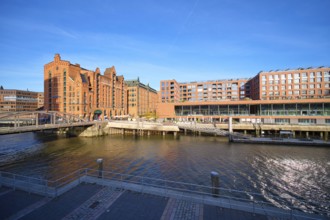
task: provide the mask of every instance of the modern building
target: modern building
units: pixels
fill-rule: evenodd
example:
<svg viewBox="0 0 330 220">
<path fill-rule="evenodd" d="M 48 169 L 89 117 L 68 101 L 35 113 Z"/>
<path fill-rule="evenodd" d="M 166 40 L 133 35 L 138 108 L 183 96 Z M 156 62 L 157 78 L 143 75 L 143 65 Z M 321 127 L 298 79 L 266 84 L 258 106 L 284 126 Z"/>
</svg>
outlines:
<svg viewBox="0 0 330 220">
<path fill-rule="evenodd" d="M 39 103 L 38 99 L 39 95 L 42 95 L 42 93 L 21 90 L 9 89 L 2 89 L 4 88 L 0 89 L 0 112 L 3 111 L 33 111 L 38 109 L 42 104 L 41 102 Z"/>
<path fill-rule="evenodd" d="M 188 83 L 178 83 L 174 80 L 165 80 L 160 82 L 161 93 L 160 102 L 157 109 L 158 117 L 179 120 L 194 120 L 199 119 L 217 121 L 225 120 L 229 117 L 237 118 L 239 122 L 250 117 L 262 122 L 292 123 L 297 124 L 301 123 L 316 124 L 330 124 L 330 98 L 329 94 L 330 90 L 330 67 L 321 67 L 317 68 L 301 68 L 292 70 L 261 72 L 251 79 L 226 80 Z M 178 90 L 178 86 L 183 89 Z"/>
<path fill-rule="evenodd" d="M 156 108 L 158 100 L 158 94 L 156 90 L 152 88 L 148 85 L 146 85 L 140 82 L 139 78 L 135 80 L 129 80 L 125 81 L 128 87 L 128 93 L 127 91 L 128 99 L 128 114 L 132 117 L 139 117 L 143 116 L 147 114 L 155 114 L 156 112 Z"/>
<path fill-rule="evenodd" d="M 127 98 L 126 87 L 123 76 L 118 76 L 115 67 L 107 68 L 102 76 L 98 67 L 95 71 L 84 69 L 78 64 L 72 64 L 68 61 L 62 60 L 59 54 L 56 54 L 54 60 L 44 66 L 44 109 L 49 110 L 71 113 L 87 119 L 104 119 L 115 116 L 127 114 Z"/>
<path fill-rule="evenodd" d="M 250 84 L 253 89 L 251 95 L 252 99 L 257 100 L 267 100 L 290 99 L 313 99 L 322 98 L 330 96 L 330 74 L 329 72 L 330 68 L 323 67 L 315 68 L 310 67 L 305 69 L 304 68 L 300 68 L 292 70 L 288 69 L 283 71 L 280 70 L 264 72 L 264 71 L 259 72 L 256 76 L 251 79 Z"/>
<path fill-rule="evenodd" d="M 250 97 L 250 88 L 247 83 L 249 79 L 230 79 L 226 80 L 213 80 L 201 82 L 193 82 L 179 83 L 175 80 L 163 80 L 160 82 L 161 98 L 162 103 L 170 102 L 203 101 L 231 100 L 237 100 L 242 99 L 246 97 Z"/>
</svg>

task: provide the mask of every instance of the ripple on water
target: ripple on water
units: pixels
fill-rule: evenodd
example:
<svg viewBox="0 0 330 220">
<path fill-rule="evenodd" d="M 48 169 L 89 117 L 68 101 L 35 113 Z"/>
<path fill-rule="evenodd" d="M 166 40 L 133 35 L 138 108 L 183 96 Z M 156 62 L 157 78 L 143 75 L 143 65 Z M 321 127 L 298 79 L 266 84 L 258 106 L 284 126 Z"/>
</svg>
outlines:
<svg viewBox="0 0 330 220">
<path fill-rule="evenodd" d="M 103 158 L 105 170 L 123 173 L 197 184 L 210 185 L 210 172 L 215 171 L 219 173 L 221 187 L 249 191 L 248 198 L 252 197 L 252 192 L 261 193 L 265 201 L 269 201 L 278 206 L 284 207 L 291 204 L 291 201 L 314 201 L 325 202 L 330 200 L 330 148 L 257 145 L 229 144 L 223 138 L 205 137 L 181 136 L 177 139 L 170 136 L 164 137 L 141 137 L 137 138 L 117 136 L 111 136 L 96 138 L 60 138 L 56 136 L 45 136 L 38 134 L 28 133 L 27 134 L 9 135 L 7 139 L 1 138 L 0 142 L 0 169 L 13 172 L 55 179 L 83 167 L 97 168 L 96 159 Z M 305 210 L 317 210 L 322 208 L 311 202 L 295 202 L 295 206 Z M 37 149 L 30 154 L 24 153 L 24 149 Z M 23 158 L 15 157 L 22 151 Z M 11 155 L 15 155 L 14 159 L 10 161 Z M 10 163 L 1 163 L 6 160 Z"/>
</svg>

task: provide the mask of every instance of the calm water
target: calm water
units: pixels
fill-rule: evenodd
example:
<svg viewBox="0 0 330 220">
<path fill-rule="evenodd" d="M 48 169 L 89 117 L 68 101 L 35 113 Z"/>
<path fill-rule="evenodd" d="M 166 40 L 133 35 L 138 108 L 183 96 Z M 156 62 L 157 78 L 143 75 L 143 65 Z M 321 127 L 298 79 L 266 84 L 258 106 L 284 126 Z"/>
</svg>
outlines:
<svg viewBox="0 0 330 220">
<path fill-rule="evenodd" d="M 130 136 L 108 136 L 96 138 L 63 138 L 47 134 L 26 133 L 13 135 L 0 136 L 0 170 L 49 179 L 55 179 L 83 167 L 97 167 L 95 160 L 100 157 L 104 159 L 104 166 L 105 170 L 177 181 L 208 185 L 210 184 L 210 171 L 217 171 L 220 175 L 220 181 L 222 187 L 261 193 L 265 199 L 279 206 L 284 204 L 288 201 L 307 200 L 329 204 L 330 198 L 330 148 L 319 147 L 256 145 L 249 145 L 228 143 L 226 139 L 217 137 L 207 137 L 181 136 L 177 138 L 170 136 L 164 138 L 160 136 L 154 137 L 144 137 L 134 138 Z M 326 204 L 322 207 L 311 204 L 294 203 L 301 209 L 306 210 L 329 209 Z M 281 198 L 273 200 L 272 195 Z"/>
</svg>

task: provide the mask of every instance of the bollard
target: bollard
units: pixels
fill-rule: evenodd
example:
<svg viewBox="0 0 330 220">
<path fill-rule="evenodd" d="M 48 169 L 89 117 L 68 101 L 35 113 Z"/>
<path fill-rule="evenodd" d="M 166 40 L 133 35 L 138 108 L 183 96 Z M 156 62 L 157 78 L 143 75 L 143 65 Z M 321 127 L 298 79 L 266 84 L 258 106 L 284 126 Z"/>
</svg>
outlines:
<svg viewBox="0 0 330 220">
<path fill-rule="evenodd" d="M 219 174 L 217 172 L 213 171 L 209 174 L 211 174 L 211 178 L 212 192 L 212 196 L 214 197 L 218 197 L 219 195 Z"/>
<path fill-rule="evenodd" d="M 98 164 L 99 165 L 98 170 L 98 178 L 103 178 L 103 159 L 101 158 L 97 159 L 96 161 Z"/>
</svg>

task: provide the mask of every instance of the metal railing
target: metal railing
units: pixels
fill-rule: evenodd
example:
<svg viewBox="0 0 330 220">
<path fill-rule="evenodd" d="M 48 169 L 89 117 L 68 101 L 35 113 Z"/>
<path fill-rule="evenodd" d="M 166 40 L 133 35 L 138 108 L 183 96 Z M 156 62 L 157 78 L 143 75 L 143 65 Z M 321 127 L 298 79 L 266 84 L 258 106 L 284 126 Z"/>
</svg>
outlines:
<svg viewBox="0 0 330 220">
<path fill-rule="evenodd" d="M 137 189 L 144 192 L 152 191 L 167 197 L 174 197 L 182 199 L 187 199 L 204 204 L 210 204 L 233 209 L 244 210 L 254 213 L 262 213 L 268 215 L 274 215 L 292 219 L 298 218 L 309 219 L 318 219 L 323 216 L 324 218 L 330 217 L 330 202 L 319 203 L 314 201 L 307 201 L 300 199 L 291 199 L 287 204 L 283 204 L 283 198 L 272 196 L 267 196 L 267 200 L 263 194 L 218 187 L 219 195 L 212 194 L 214 187 L 208 186 L 154 178 L 99 170 L 84 168 L 75 171 L 56 180 L 47 180 L 0 171 L 0 185 L 11 187 L 14 189 L 20 189 L 32 193 L 40 194 L 45 196 L 54 197 L 58 196 L 82 182 L 86 182 L 87 177 L 95 178 L 92 181 L 96 180 L 110 182 L 113 186 L 125 189 Z M 318 207 L 319 211 L 305 209 L 310 205 L 314 207 Z M 318 215 L 308 214 L 301 211 L 298 207 L 304 207 L 305 212 L 317 214 Z"/>
<path fill-rule="evenodd" d="M 292 199 L 288 202 L 291 204 L 280 205 L 279 201 L 283 201 L 283 198 L 272 196 L 265 199 L 264 195 L 257 193 L 219 187 L 219 195 L 212 194 L 213 187 L 204 185 L 200 185 L 175 181 L 171 181 L 167 180 L 119 173 L 107 171 L 102 171 L 90 169 L 87 169 L 86 174 L 88 176 L 107 180 L 118 181 L 120 188 L 125 188 L 127 184 L 135 184 L 140 186 L 151 187 L 162 189 L 161 194 L 168 197 L 175 196 L 184 199 L 184 198 L 205 204 L 206 203 L 217 205 L 222 207 L 226 207 L 234 209 L 248 210 L 254 213 L 264 213 L 282 215 L 294 220 L 294 218 L 319 219 L 319 217 L 309 216 L 302 212 L 298 207 L 306 207 L 306 204 L 311 204 L 318 207 L 330 207 L 330 201 L 325 204 L 321 204 L 311 201 Z M 330 216 L 330 210 L 313 211 L 309 212 L 324 216 Z M 137 188 L 142 191 L 147 190 L 144 188 Z M 270 202 L 266 200 L 275 201 L 277 202 Z M 278 206 L 273 205 L 278 203 Z"/>
<path fill-rule="evenodd" d="M 210 134 L 214 134 L 222 136 L 230 136 L 228 135 L 236 136 L 242 138 L 248 138 L 251 136 L 240 134 L 242 133 L 234 132 L 230 132 L 226 130 L 221 129 L 214 127 L 215 126 L 211 124 L 189 123 L 177 123 L 178 127 L 181 129 L 187 129 L 193 131 L 206 133 Z"/>
</svg>

